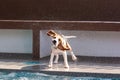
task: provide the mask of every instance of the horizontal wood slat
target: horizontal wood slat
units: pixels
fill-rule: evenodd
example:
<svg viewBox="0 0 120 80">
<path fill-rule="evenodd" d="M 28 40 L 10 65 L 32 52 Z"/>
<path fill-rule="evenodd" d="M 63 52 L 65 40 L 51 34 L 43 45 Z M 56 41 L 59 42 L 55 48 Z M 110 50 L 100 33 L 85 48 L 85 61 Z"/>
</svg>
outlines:
<svg viewBox="0 0 120 80">
<path fill-rule="evenodd" d="M 36 21 L 32 20 L 34 21 L 28 20 L 0 20 L 0 29 L 37 29 L 41 30 L 42 29 L 53 29 L 64 30 L 62 29 L 67 30 L 86 30 L 101 31 L 120 31 L 120 22 L 115 22 L 99 21 Z"/>
</svg>

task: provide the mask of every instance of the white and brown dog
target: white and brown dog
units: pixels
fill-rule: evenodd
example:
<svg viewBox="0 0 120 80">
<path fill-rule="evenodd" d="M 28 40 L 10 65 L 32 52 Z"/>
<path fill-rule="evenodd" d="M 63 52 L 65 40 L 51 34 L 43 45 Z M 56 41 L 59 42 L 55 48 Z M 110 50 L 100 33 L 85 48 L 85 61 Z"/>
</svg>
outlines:
<svg viewBox="0 0 120 80">
<path fill-rule="evenodd" d="M 46 34 L 52 38 L 52 42 L 53 44 L 51 53 L 50 60 L 48 67 L 52 67 L 53 65 L 53 59 L 55 55 L 56 57 L 54 63 L 58 63 L 59 55 L 59 53 L 62 53 L 64 60 L 65 68 L 69 68 L 67 57 L 67 51 L 71 51 L 70 52 L 72 56 L 72 58 L 74 61 L 78 59 L 77 58 L 74 54 L 71 47 L 68 42 L 64 39 L 62 35 L 59 34 L 52 30 L 50 30 L 47 32 L 48 33 Z"/>
</svg>

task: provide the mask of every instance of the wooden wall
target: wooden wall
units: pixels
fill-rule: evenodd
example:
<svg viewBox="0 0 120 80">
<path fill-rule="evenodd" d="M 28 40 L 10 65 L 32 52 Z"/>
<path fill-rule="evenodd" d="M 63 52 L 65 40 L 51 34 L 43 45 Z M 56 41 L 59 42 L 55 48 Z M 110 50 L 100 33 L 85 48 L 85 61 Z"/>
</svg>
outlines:
<svg viewBox="0 0 120 80">
<path fill-rule="evenodd" d="M 1 21 L 3 19 L 26 20 L 66 20 L 89 21 L 87 20 L 92 21 L 96 20 L 99 21 L 120 21 L 120 0 L 1 0 L 0 3 L 0 17 Z"/>
</svg>

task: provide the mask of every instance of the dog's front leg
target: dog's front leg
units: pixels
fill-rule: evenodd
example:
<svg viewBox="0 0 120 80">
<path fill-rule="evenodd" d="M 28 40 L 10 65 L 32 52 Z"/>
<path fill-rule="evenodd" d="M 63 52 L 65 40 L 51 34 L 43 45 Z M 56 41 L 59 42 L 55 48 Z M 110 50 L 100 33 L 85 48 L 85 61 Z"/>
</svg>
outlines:
<svg viewBox="0 0 120 80">
<path fill-rule="evenodd" d="M 63 53 L 64 62 L 65 66 L 65 68 L 69 68 L 67 57 L 67 54 L 65 50 Z"/>
<path fill-rule="evenodd" d="M 54 53 L 52 51 L 50 58 L 49 65 L 47 66 L 51 68 L 53 65 L 53 63 Z"/>
<path fill-rule="evenodd" d="M 56 57 L 54 63 L 58 63 L 59 56 L 57 52 Z"/>
</svg>

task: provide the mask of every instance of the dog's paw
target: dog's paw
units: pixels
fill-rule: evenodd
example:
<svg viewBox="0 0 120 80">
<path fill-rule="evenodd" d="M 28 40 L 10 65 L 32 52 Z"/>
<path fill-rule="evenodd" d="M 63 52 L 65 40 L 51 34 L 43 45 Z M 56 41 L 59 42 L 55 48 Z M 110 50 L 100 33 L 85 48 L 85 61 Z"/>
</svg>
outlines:
<svg viewBox="0 0 120 80">
<path fill-rule="evenodd" d="M 64 68 L 68 68 L 69 70 L 69 66 L 67 65 L 65 65 Z"/>
<path fill-rule="evenodd" d="M 76 56 L 72 56 L 72 60 L 75 61 L 77 61 L 77 57 Z"/>
<path fill-rule="evenodd" d="M 51 68 L 52 68 L 52 65 L 49 64 L 48 67 Z"/>
</svg>

